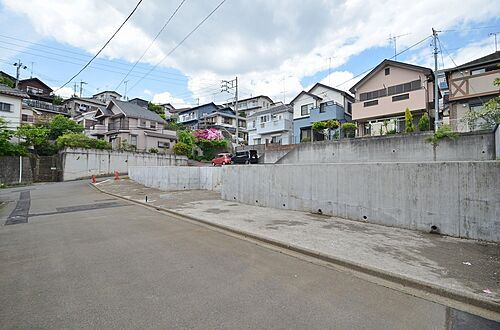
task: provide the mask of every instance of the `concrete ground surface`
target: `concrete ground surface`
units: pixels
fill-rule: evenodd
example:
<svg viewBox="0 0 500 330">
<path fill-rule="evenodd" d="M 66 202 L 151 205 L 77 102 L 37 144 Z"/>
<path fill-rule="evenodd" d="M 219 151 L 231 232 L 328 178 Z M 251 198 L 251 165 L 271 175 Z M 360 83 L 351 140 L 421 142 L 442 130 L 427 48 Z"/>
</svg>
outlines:
<svg viewBox="0 0 500 330">
<path fill-rule="evenodd" d="M 327 255 L 418 280 L 438 285 L 444 288 L 467 293 L 480 299 L 500 302 L 500 245 L 472 240 L 461 239 L 384 226 L 301 212 L 253 206 L 221 200 L 218 192 L 200 190 L 168 192 L 146 187 L 131 180 L 124 179 L 119 181 L 109 180 L 98 185 L 100 189 L 134 200 L 144 202 L 147 195 L 149 204 L 164 207 L 189 216 L 241 230 L 245 232 L 301 247 Z"/>
<path fill-rule="evenodd" d="M 312 263 L 151 209 L 100 193 L 81 181 L 0 190 L 0 201 L 5 202 L 0 210 L 0 329 L 71 329 L 75 328 L 96 329 L 178 328 L 229 329 L 239 328 L 314 329 L 336 328 L 405 329 L 494 329 L 499 324 L 485 319 L 355 277 L 351 273 Z M 112 186 L 125 190 L 126 180 Z M 210 214 L 224 215 L 215 206 Z"/>
</svg>

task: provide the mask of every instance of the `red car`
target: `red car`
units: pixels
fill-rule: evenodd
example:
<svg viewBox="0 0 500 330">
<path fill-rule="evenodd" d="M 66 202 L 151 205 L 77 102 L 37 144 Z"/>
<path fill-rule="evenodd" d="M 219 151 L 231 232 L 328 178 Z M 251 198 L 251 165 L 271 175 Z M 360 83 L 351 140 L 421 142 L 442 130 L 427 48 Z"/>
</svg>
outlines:
<svg viewBox="0 0 500 330">
<path fill-rule="evenodd" d="M 231 154 L 227 153 L 219 153 L 216 158 L 212 159 L 212 164 L 213 166 L 222 165 L 231 164 Z"/>
</svg>

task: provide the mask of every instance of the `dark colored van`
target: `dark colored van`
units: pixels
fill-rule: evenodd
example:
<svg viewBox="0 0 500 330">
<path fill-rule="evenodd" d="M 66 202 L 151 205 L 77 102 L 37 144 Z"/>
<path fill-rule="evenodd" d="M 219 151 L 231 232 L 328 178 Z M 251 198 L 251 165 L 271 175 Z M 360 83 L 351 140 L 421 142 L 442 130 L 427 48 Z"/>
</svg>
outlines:
<svg viewBox="0 0 500 330">
<path fill-rule="evenodd" d="M 247 150 L 245 151 L 237 151 L 233 157 L 231 159 L 232 163 L 235 164 L 257 164 L 258 162 L 258 158 L 257 151 L 255 150 Z"/>
</svg>

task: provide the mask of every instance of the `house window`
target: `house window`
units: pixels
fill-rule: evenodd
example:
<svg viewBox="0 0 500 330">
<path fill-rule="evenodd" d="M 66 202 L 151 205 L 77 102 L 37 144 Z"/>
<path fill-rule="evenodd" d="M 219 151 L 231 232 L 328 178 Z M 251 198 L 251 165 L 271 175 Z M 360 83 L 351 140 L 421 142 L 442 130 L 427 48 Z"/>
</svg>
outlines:
<svg viewBox="0 0 500 330">
<path fill-rule="evenodd" d="M 27 92 L 33 94 L 43 94 L 44 90 L 42 89 L 30 86 L 27 86 L 26 89 Z"/>
<path fill-rule="evenodd" d="M 392 97 L 392 102 L 393 102 L 409 99 L 409 94 L 407 93 L 408 94 L 403 94 L 395 96 Z"/>
<path fill-rule="evenodd" d="M 390 75 L 390 68 L 385 68 L 385 75 Z"/>
<path fill-rule="evenodd" d="M 232 125 L 232 119 L 227 117 L 224 117 L 223 119 L 223 123 L 226 124 Z"/>
<path fill-rule="evenodd" d="M 130 144 L 136 147 L 137 147 L 137 135 L 130 135 Z"/>
<path fill-rule="evenodd" d="M 164 142 L 158 141 L 158 147 L 161 148 L 169 149 L 170 147 L 170 142 Z"/>
<path fill-rule="evenodd" d="M 326 101 L 325 103 L 321 103 L 320 106 L 319 112 L 322 113 L 326 112 Z"/>
<path fill-rule="evenodd" d="M 156 129 L 156 122 L 152 121 L 150 123 L 150 128 L 155 129 Z"/>
<path fill-rule="evenodd" d="M 268 116 L 267 115 L 265 116 L 261 116 L 260 119 L 261 123 L 264 123 L 268 121 Z"/>
<path fill-rule="evenodd" d="M 142 119 L 140 119 L 139 124 L 140 127 L 147 127 L 147 121 Z"/>
<path fill-rule="evenodd" d="M 393 86 L 389 86 L 387 90 L 388 91 L 388 95 L 392 95 L 409 92 L 415 90 L 417 90 L 421 88 L 421 82 L 420 80 L 416 80 L 410 82 Z"/>
<path fill-rule="evenodd" d="M 7 112 L 12 112 L 11 107 L 12 109 L 12 104 L 11 104 L 0 102 L 0 111 Z"/>
<path fill-rule="evenodd" d="M 34 122 L 34 117 L 32 115 L 22 114 L 22 120 L 23 122 L 27 122 L 31 123 Z"/>
<path fill-rule="evenodd" d="M 473 75 L 485 73 L 485 68 L 482 68 L 480 69 L 471 70 L 470 72 L 470 75 Z"/>
<path fill-rule="evenodd" d="M 374 100 L 372 101 L 364 102 L 364 107 L 366 107 L 378 105 L 378 100 Z"/>
<path fill-rule="evenodd" d="M 309 103 L 311 104 L 302 105 L 301 108 L 301 116 L 304 116 L 309 115 L 310 111 L 313 107 L 313 103 Z"/>
<path fill-rule="evenodd" d="M 350 114 L 352 114 L 352 103 L 348 102 L 347 105 L 347 112 Z"/>
<path fill-rule="evenodd" d="M 300 142 L 310 142 L 312 137 L 312 134 L 311 127 L 306 127 L 308 128 L 301 128 L 300 131 Z"/>
</svg>

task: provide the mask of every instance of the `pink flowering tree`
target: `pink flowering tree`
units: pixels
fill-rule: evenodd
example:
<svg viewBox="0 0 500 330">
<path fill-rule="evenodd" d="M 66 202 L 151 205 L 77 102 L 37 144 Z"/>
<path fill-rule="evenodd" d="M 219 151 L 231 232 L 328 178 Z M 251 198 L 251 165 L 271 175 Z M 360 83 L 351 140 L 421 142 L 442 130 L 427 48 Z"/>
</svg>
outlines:
<svg viewBox="0 0 500 330">
<path fill-rule="evenodd" d="M 216 128 L 211 128 L 209 129 L 201 129 L 194 132 L 193 131 L 193 135 L 196 139 L 201 140 L 208 140 L 212 141 L 219 140 L 223 140 L 224 138 L 220 130 L 214 129 Z"/>
</svg>

